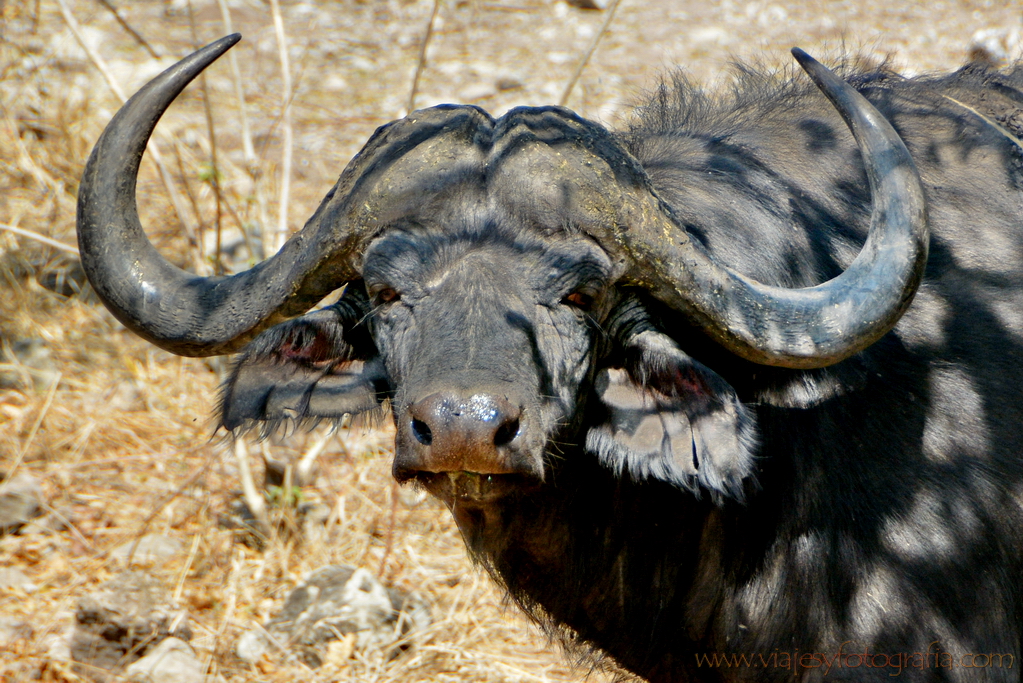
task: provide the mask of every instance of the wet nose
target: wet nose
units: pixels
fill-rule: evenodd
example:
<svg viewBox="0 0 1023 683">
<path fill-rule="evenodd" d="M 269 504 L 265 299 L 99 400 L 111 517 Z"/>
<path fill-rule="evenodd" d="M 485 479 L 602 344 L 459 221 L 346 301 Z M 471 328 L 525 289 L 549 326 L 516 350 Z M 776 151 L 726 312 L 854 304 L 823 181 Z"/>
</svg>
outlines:
<svg viewBox="0 0 1023 683">
<path fill-rule="evenodd" d="M 407 410 L 399 430 L 403 432 L 399 439 L 405 447 L 394 467 L 396 475 L 402 470 L 409 476 L 416 471 L 439 472 L 465 471 L 494 474 L 515 472 L 519 470 L 515 463 L 522 424 L 522 410 L 504 397 L 486 393 L 477 393 L 467 396 L 451 392 L 437 392 L 412 404 Z"/>
</svg>

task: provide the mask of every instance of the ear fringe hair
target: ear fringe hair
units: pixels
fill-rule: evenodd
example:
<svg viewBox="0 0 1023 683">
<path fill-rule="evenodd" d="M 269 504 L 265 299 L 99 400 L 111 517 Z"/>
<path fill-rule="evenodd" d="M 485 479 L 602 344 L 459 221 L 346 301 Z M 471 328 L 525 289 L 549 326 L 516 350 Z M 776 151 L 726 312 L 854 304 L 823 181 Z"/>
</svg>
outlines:
<svg viewBox="0 0 1023 683">
<path fill-rule="evenodd" d="M 262 441 L 277 435 L 288 437 L 299 432 L 311 432 L 324 423 L 329 424 L 332 432 L 343 428 L 354 429 L 377 429 L 385 425 L 391 414 L 390 400 L 386 399 L 376 408 L 358 413 L 348 413 L 335 417 L 313 416 L 280 418 L 269 420 L 247 419 L 240 425 L 232 430 L 225 429 L 221 423 L 217 425 L 215 434 L 222 434 L 224 442 L 232 442 L 237 439 L 254 433 L 257 441 Z"/>
</svg>

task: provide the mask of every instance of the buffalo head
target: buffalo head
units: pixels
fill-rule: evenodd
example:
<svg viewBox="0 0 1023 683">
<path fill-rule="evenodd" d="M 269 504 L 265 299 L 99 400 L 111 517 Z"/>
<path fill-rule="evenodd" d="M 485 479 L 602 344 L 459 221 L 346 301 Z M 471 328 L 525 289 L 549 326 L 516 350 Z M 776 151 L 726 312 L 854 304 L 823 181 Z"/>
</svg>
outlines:
<svg viewBox="0 0 1023 683">
<path fill-rule="evenodd" d="M 889 123 L 849 86 L 799 50 L 793 54 L 848 123 L 861 149 L 874 201 L 869 240 L 845 273 L 814 288 L 786 289 L 759 284 L 716 263 L 691 237 L 614 134 L 560 107 L 518 108 L 496 120 L 475 106 L 442 106 L 421 110 L 379 129 L 347 168 L 308 223 L 271 259 L 229 278 L 200 278 L 175 269 L 156 252 L 142 232 L 133 197 L 139 162 L 156 121 L 186 84 L 239 39 L 232 35 L 191 55 L 147 85 L 114 117 L 91 155 L 80 190 L 78 225 L 83 264 L 99 296 L 127 327 L 166 349 L 184 355 L 215 355 L 245 349 L 223 395 L 223 425 L 232 430 L 257 421 L 338 417 L 370 411 L 389 400 L 398 429 L 394 476 L 420 482 L 449 503 L 462 523 L 486 513 L 491 500 L 540 485 L 553 461 L 584 449 L 630 477 L 656 477 L 713 497 L 739 496 L 751 469 L 756 439 L 754 419 L 722 377 L 685 354 L 651 311 L 671 311 L 736 355 L 755 363 L 801 368 L 827 366 L 863 349 L 889 330 L 909 304 L 928 256 L 923 193 L 910 156 Z M 339 303 L 296 319 L 325 295 L 346 286 Z"/>
</svg>

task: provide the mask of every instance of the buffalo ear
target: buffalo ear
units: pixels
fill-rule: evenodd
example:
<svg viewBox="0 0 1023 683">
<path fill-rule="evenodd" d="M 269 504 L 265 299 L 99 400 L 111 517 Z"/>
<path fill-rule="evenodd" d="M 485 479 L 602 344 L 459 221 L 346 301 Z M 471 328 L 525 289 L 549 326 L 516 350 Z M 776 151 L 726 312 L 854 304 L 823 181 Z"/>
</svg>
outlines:
<svg viewBox="0 0 1023 683">
<path fill-rule="evenodd" d="M 588 431 L 586 446 L 618 474 L 624 470 L 635 479 L 657 478 L 698 494 L 706 490 L 717 503 L 728 498 L 742 500 L 745 483 L 754 471 L 757 430 L 754 415 L 738 398 L 733 388 L 718 375 L 681 351 L 668 336 L 648 329 L 632 337 L 626 349 L 624 367 L 601 369 L 594 384 L 607 419 Z"/>
<path fill-rule="evenodd" d="M 374 411 L 380 408 L 388 393 L 386 372 L 364 330 L 356 330 L 360 319 L 350 301 L 342 300 L 339 304 L 286 322 L 270 328 L 250 343 L 236 363 L 221 392 L 221 424 L 231 431 L 261 423 L 264 433 L 272 432 L 281 422 L 340 418 Z"/>
</svg>

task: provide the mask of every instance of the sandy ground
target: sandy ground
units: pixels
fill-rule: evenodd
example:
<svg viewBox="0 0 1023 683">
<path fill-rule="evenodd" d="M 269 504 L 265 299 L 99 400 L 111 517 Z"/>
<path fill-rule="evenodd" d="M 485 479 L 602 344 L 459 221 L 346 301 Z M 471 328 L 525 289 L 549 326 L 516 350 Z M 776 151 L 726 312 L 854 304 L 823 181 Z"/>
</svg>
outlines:
<svg viewBox="0 0 1023 683">
<path fill-rule="evenodd" d="M 67 521 L 57 529 L 0 538 L 0 567 L 16 567 L 31 580 L 31 587 L 0 587 L 0 616 L 27 624 L 13 635 L 0 633 L 0 675 L 10 679 L 76 680 L 62 648 L 78 596 L 124 568 L 113 549 L 146 533 L 159 532 L 181 540 L 182 552 L 148 570 L 163 579 L 195 623 L 194 645 L 213 680 L 518 681 L 610 680 L 611 675 L 575 665 L 502 600 L 488 578 L 470 566 L 448 514 L 436 502 L 400 492 L 389 482 L 390 429 L 341 429 L 327 444 L 317 480 L 302 491 L 302 499 L 321 501 L 332 510 L 323 538 L 311 543 L 294 532 L 294 509 L 285 504 L 272 508 L 280 530 L 263 552 L 249 549 L 217 523 L 237 495 L 237 466 L 209 425 L 222 362 L 175 358 L 127 334 L 90 296 L 54 293 L 64 275 L 74 280 L 74 257 L 64 250 L 0 230 L 0 471 L 29 473 L 41 481 L 46 509 Z M 433 1 L 282 2 L 281 21 L 291 87 L 283 87 L 280 43 L 268 3 L 232 0 L 223 4 L 244 40 L 235 49 L 238 79 L 226 58 L 210 69 L 205 83 L 213 124 L 207 124 L 201 88 L 193 86 L 166 115 L 157 136 L 172 192 L 147 157 L 138 188 L 142 220 L 169 260 L 207 273 L 214 268 L 218 227 L 228 269 L 245 268 L 277 231 L 298 229 L 374 129 L 414 108 L 445 102 L 475 103 L 497 114 L 517 105 L 559 103 L 586 49 L 600 36 L 596 51 L 566 100 L 580 114 L 614 126 L 667 69 L 680 68 L 709 88 L 726 87 L 734 58 L 787 66 L 792 45 L 824 58 L 853 53 L 914 73 L 960 66 L 976 39 L 1011 55 L 1018 54 L 1023 12 L 1016 2 L 699 2 L 692 0 L 623 0 L 605 32 L 606 11 L 583 10 L 558 0 L 444 0 L 439 5 L 414 98 L 412 86 Z M 66 0 L 66 16 L 53 0 L 0 1 L 0 221 L 73 246 L 76 185 L 91 146 L 120 102 L 111 85 L 129 94 L 174 59 L 228 32 L 221 4 L 207 0 L 117 1 L 123 24 L 100 2 Z M 331 562 L 363 566 L 431 601 L 435 624 L 412 652 L 390 662 L 360 654 L 315 672 L 269 659 L 252 668 L 233 658 L 232 642 L 243 629 L 275 612 L 287 591 L 307 572 Z M 272 455 L 279 460 L 297 460 L 323 432 L 272 442 Z M 219 209 L 210 179 L 220 179 Z"/>
</svg>

